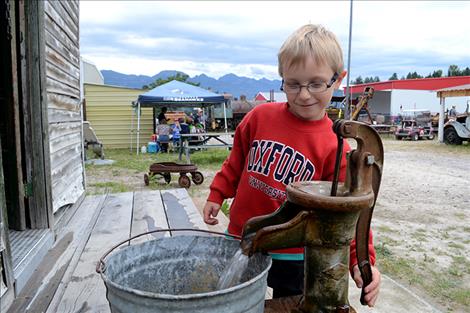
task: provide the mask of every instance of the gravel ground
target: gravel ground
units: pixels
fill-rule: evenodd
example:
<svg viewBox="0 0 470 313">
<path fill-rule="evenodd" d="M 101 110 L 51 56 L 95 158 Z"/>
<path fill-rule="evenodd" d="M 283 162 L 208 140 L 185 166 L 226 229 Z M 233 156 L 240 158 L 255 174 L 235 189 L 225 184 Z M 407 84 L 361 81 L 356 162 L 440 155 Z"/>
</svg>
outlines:
<svg viewBox="0 0 470 313">
<path fill-rule="evenodd" d="M 381 271 L 409 288 L 421 297 L 443 311 L 452 312 L 470 312 L 470 145 L 456 146 L 448 146 L 432 141 L 400 141 L 390 138 L 383 138 L 385 155 L 382 182 L 372 223 L 378 257 L 377 265 Z M 150 188 L 143 185 L 143 173 L 135 170 L 113 169 L 111 173 L 105 169 L 94 168 L 87 176 L 88 191 L 94 194 L 98 182 L 115 182 L 129 190 L 136 190 Z M 188 191 L 197 207 L 202 211 L 208 192 L 208 188 L 215 174 L 216 169 L 201 169 L 206 180 L 199 186 L 192 186 Z M 150 186 L 151 189 L 179 188 L 174 178 L 168 186 L 162 181 Z M 220 224 L 212 229 L 223 232 L 228 222 L 226 216 L 219 216 Z"/>
</svg>

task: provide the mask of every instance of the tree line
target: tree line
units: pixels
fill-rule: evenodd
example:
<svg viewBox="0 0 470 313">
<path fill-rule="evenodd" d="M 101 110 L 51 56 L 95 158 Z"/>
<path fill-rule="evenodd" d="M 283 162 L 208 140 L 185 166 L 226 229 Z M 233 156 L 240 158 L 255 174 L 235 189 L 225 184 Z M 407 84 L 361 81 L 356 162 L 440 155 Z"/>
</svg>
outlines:
<svg viewBox="0 0 470 313">
<path fill-rule="evenodd" d="M 159 86 L 164 84 L 173 80 L 175 80 L 186 83 L 191 85 L 198 86 L 201 84 L 188 81 L 189 75 L 179 73 L 175 74 L 177 75 L 171 76 L 165 79 L 159 78 L 153 82 L 148 85 L 144 85 L 141 89 L 152 89 Z"/>
<path fill-rule="evenodd" d="M 405 76 L 398 78 L 397 73 L 393 73 L 391 77 L 387 80 L 401 80 L 408 79 L 429 78 L 433 78 L 444 77 L 444 74 L 442 70 L 436 70 L 426 76 L 421 75 L 416 72 L 410 72 Z M 465 67 L 467 68 L 461 70 L 457 65 L 450 65 L 447 72 L 447 77 L 460 76 L 470 76 L 470 67 Z M 356 79 L 351 81 L 351 84 L 362 84 L 367 83 L 380 82 L 379 76 L 371 77 L 367 77 L 363 78 L 359 75 Z"/>
</svg>

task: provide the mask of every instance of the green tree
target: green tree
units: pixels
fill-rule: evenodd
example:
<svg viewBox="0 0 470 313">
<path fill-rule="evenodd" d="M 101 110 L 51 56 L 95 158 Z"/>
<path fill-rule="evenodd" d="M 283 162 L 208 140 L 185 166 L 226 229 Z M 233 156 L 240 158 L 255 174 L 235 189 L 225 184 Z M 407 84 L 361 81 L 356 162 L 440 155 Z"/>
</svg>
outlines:
<svg viewBox="0 0 470 313">
<path fill-rule="evenodd" d="M 441 77 L 442 77 L 443 73 L 443 71 L 441 70 L 436 70 L 438 71 L 434 71 L 432 74 L 432 77 L 436 78 Z"/>
<path fill-rule="evenodd" d="M 460 70 L 458 66 L 456 65 L 450 65 L 448 69 L 448 77 L 456 76 L 460 76 L 462 75 Z"/>
<path fill-rule="evenodd" d="M 364 82 L 362 77 L 360 76 L 359 76 L 351 83 L 354 84 L 363 84 Z"/>
<path fill-rule="evenodd" d="M 393 73 L 391 77 L 390 76 L 389 80 L 398 80 L 398 78 L 397 73 Z"/>
<path fill-rule="evenodd" d="M 141 88 L 146 89 L 152 89 L 158 86 L 162 85 L 171 81 L 174 80 L 180 81 L 191 85 L 198 86 L 201 84 L 188 81 L 189 75 L 178 73 L 176 75 L 168 77 L 169 78 L 164 79 L 160 78 L 148 85 L 145 85 Z"/>
<path fill-rule="evenodd" d="M 406 77 L 406 79 L 412 79 L 423 78 L 423 76 L 419 75 L 416 71 L 414 72 L 409 72 Z"/>
<path fill-rule="evenodd" d="M 470 76 L 470 68 L 468 67 L 466 67 L 462 72 L 462 76 Z"/>
</svg>

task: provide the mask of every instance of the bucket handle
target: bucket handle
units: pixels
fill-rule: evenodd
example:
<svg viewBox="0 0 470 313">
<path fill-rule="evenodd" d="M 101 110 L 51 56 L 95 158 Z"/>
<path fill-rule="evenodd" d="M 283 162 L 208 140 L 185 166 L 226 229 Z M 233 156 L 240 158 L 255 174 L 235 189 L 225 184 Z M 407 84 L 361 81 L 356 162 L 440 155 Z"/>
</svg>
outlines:
<svg viewBox="0 0 470 313">
<path fill-rule="evenodd" d="M 100 274 L 104 273 L 106 269 L 105 259 L 110 253 L 123 244 L 130 241 L 145 235 L 160 232 L 186 231 L 193 231 L 213 234 L 232 237 L 232 238 L 240 240 L 243 238 L 240 236 L 227 233 L 212 231 L 200 229 L 186 228 L 170 228 L 168 229 L 159 229 L 146 232 L 138 234 L 134 236 L 124 240 L 115 245 L 107 251 L 104 254 L 100 259 L 96 266 L 96 272 Z"/>
</svg>

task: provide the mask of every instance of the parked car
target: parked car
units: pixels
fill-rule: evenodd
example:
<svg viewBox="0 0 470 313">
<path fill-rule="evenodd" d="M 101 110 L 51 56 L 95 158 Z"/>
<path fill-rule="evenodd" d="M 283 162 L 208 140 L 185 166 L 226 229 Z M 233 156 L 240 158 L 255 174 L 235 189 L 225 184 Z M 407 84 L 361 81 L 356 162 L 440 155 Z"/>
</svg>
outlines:
<svg viewBox="0 0 470 313">
<path fill-rule="evenodd" d="M 435 136 L 433 129 L 430 123 L 418 125 L 417 121 L 413 119 L 409 120 L 403 120 L 396 130 L 395 135 L 396 140 L 400 140 L 404 138 L 408 138 L 414 141 L 425 138 L 429 140 L 433 140 Z"/>
</svg>

